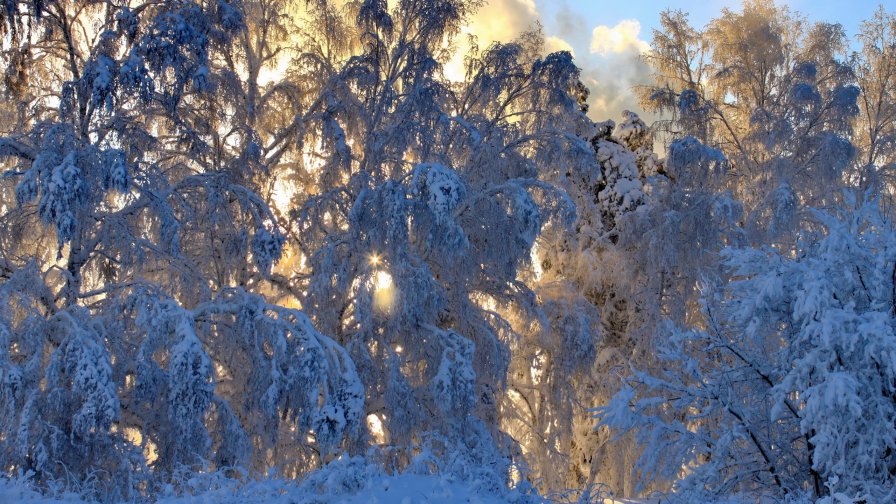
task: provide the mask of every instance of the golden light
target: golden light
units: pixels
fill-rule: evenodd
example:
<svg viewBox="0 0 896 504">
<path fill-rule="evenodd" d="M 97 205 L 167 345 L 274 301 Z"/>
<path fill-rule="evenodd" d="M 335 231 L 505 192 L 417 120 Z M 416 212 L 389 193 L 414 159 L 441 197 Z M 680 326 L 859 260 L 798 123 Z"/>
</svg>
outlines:
<svg viewBox="0 0 896 504">
<path fill-rule="evenodd" d="M 272 190 L 271 195 L 272 203 L 280 212 L 285 213 L 289 210 L 291 201 L 297 191 L 296 184 L 288 180 L 283 175 L 277 178 Z"/>
<path fill-rule="evenodd" d="M 391 275 L 385 271 L 380 270 L 376 272 L 374 279 L 374 284 L 377 291 L 388 289 L 393 287 L 393 281 Z"/>
<path fill-rule="evenodd" d="M 300 155 L 304 175 L 296 175 L 293 170 L 280 170 L 275 174 L 271 192 L 272 205 L 284 214 L 293 206 L 293 200 L 296 195 L 310 196 L 319 193 L 319 188 L 316 182 L 323 167 L 326 163 L 326 157 L 320 154 L 324 151 L 323 137 L 317 137 L 312 143 L 307 141 Z M 295 203 L 301 206 L 301 200 Z"/>
<path fill-rule="evenodd" d="M 384 264 L 382 257 L 378 254 L 372 254 L 369 258 L 370 265 L 375 269 L 371 279 L 373 290 L 373 306 L 376 311 L 382 313 L 387 314 L 391 313 L 395 302 L 397 290 L 394 284 L 392 276 L 383 268 Z"/>
<path fill-rule="evenodd" d="M 124 438 L 129 442 L 135 446 L 143 446 L 143 454 L 147 464 L 151 464 L 158 459 L 158 448 L 156 444 L 148 438 L 144 439 L 143 433 L 139 429 L 131 427 L 126 427 L 123 431 Z"/>
<path fill-rule="evenodd" d="M 532 270 L 535 280 L 540 281 L 543 275 L 543 270 L 539 252 L 539 247 L 538 242 L 535 242 L 532 247 L 530 251 L 530 259 L 532 266 Z"/>
<path fill-rule="evenodd" d="M 470 299 L 477 304 L 484 310 L 491 312 L 495 312 L 498 308 L 498 303 L 496 298 L 490 295 L 480 292 L 475 292 L 471 294 Z"/>
<path fill-rule="evenodd" d="M 548 361 L 546 354 L 538 350 L 532 361 L 530 367 L 530 373 L 533 381 L 540 382 L 545 372 Z"/>
<path fill-rule="evenodd" d="M 369 414 L 367 417 L 367 426 L 373 440 L 377 444 L 384 444 L 386 439 L 385 432 L 382 421 L 378 415 L 374 414 Z"/>
</svg>

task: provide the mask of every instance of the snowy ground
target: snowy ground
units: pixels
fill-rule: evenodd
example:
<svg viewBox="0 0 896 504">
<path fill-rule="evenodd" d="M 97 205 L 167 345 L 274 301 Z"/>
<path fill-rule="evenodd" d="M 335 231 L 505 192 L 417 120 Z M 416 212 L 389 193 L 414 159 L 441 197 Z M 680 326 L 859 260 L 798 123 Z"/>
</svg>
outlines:
<svg viewBox="0 0 896 504">
<path fill-rule="evenodd" d="M 238 487 L 224 486 L 187 497 L 169 497 L 159 499 L 156 504 L 337 504 L 512 504 L 516 499 L 507 496 L 483 495 L 481 491 L 474 490 L 468 483 L 455 481 L 445 477 L 404 474 L 400 476 L 374 476 L 360 491 L 342 494 L 338 491 L 315 494 L 291 484 L 276 481 L 255 483 Z M 34 491 L 22 482 L 0 478 L 0 504 L 86 504 L 77 495 L 61 492 L 54 497 L 46 497 Z M 654 501 L 608 500 L 604 504 L 653 504 Z"/>
<path fill-rule="evenodd" d="M 191 497 L 171 497 L 158 499 L 157 504 L 325 504 L 440 504 L 459 503 L 482 504 L 508 504 L 513 501 L 501 496 L 483 495 L 471 489 L 470 485 L 437 476 L 403 475 L 397 477 L 377 476 L 371 479 L 361 491 L 343 494 L 338 491 L 314 494 L 297 486 L 279 482 L 260 482 L 238 487 L 227 486 L 209 490 Z M 62 492 L 54 498 L 42 496 L 23 483 L 0 478 L 0 503 L 7 504 L 82 504 L 82 500 L 75 495 Z"/>
</svg>

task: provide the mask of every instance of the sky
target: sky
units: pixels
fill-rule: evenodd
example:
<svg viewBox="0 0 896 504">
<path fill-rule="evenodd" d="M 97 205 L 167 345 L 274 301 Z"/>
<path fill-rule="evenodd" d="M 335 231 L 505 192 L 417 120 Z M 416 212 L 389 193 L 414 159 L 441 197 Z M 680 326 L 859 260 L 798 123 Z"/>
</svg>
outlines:
<svg viewBox="0 0 896 504">
<path fill-rule="evenodd" d="M 659 13 L 668 8 L 688 11 L 692 26 L 701 27 L 719 15 L 723 8 L 739 9 L 741 0 L 487 0 L 487 4 L 478 11 L 465 30 L 477 36 L 482 47 L 493 41 L 507 41 L 539 22 L 543 26 L 548 50 L 570 49 L 583 73 L 582 81 L 591 89 L 590 114 L 593 120 L 619 119 L 623 110 L 640 110 L 631 87 L 649 81 L 650 70 L 637 58 L 641 52 L 647 50 L 652 31 L 659 23 Z M 811 21 L 841 22 L 849 37 L 854 37 L 862 21 L 871 17 L 878 7 L 878 1 L 866 0 L 835 1 L 831 0 L 776 0 L 777 5 L 786 5 L 793 11 L 800 12 Z"/>
</svg>

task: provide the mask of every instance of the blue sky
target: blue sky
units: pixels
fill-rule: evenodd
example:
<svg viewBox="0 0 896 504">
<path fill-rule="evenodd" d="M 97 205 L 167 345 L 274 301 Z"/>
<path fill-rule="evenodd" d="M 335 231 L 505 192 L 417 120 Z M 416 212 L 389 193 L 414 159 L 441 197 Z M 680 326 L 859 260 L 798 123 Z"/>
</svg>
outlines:
<svg viewBox="0 0 896 504">
<path fill-rule="evenodd" d="M 549 50 L 565 49 L 573 51 L 577 64 L 583 69 L 583 80 L 591 91 L 591 117 L 597 120 L 609 118 L 618 119 L 624 109 L 638 110 L 638 105 L 631 88 L 648 80 L 650 72 L 637 57 L 646 48 L 652 32 L 659 22 L 659 13 L 667 8 L 680 9 L 689 13 L 692 24 L 699 28 L 714 18 L 726 7 L 739 11 L 741 0 L 733 0 L 489 0 L 472 20 L 467 30 L 477 35 L 482 46 L 494 40 L 508 41 L 537 22 L 542 23 Z M 851 39 L 857 33 L 862 21 L 871 17 L 880 3 L 868 0 L 834 1 L 814 0 L 775 0 L 780 5 L 786 5 L 793 11 L 800 12 L 811 21 L 841 22 Z"/>
<path fill-rule="evenodd" d="M 637 19 L 641 24 L 644 38 L 648 38 L 651 31 L 658 23 L 660 12 L 666 8 L 679 9 L 689 13 L 692 23 L 697 26 L 701 26 L 716 16 L 725 7 L 737 10 L 742 3 L 738 0 L 681 0 L 677 1 L 635 0 L 610 1 L 600 0 L 535 0 L 535 4 L 542 18 L 546 30 L 557 29 L 556 16 L 565 8 L 582 17 L 585 22 L 593 26 L 603 25 L 612 26 L 625 19 Z M 862 21 L 870 17 L 881 2 L 865 0 L 839 1 L 788 0 L 775 2 L 779 5 L 787 5 L 792 10 L 800 12 L 815 21 L 840 22 L 850 35 L 854 35 Z"/>
</svg>

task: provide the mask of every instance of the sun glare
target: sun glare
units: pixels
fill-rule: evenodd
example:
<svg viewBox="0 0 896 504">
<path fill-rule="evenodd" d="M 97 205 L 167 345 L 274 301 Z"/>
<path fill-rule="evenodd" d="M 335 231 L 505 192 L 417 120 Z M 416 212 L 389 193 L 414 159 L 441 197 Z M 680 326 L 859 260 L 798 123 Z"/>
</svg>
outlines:
<svg viewBox="0 0 896 504">
<path fill-rule="evenodd" d="M 384 427 L 382 421 L 378 415 L 374 414 L 369 414 L 367 417 L 367 426 L 373 440 L 377 444 L 384 444 L 386 439 Z"/>
<path fill-rule="evenodd" d="M 393 282 L 392 278 L 390 274 L 384 271 L 377 271 L 375 278 L 375 285 L 377 292 L 385 289 L 389 289 L 393 287 Z"/>
<path fill-rule="evenodd" d="M 375 270 L 372 279 L 372 285 L 374 289 L 373 296 L 373 303 L 374 309 L 378 312 L 386 314 L 391 314 L 394 307 L 397 291 L 390 273 L 382 268 L 383 264 L 382 257 L 376 254 L 370 256 L 369 261 Z"/>
<path fill-rule="evenodd" d="M 284 213 L 289 209 L 291 201 L 296 192 L 296 187 L 293 182 L 279 178 L 274 185 L 271 195 L 274 205 L 277 209 Z"/>
</svg>

